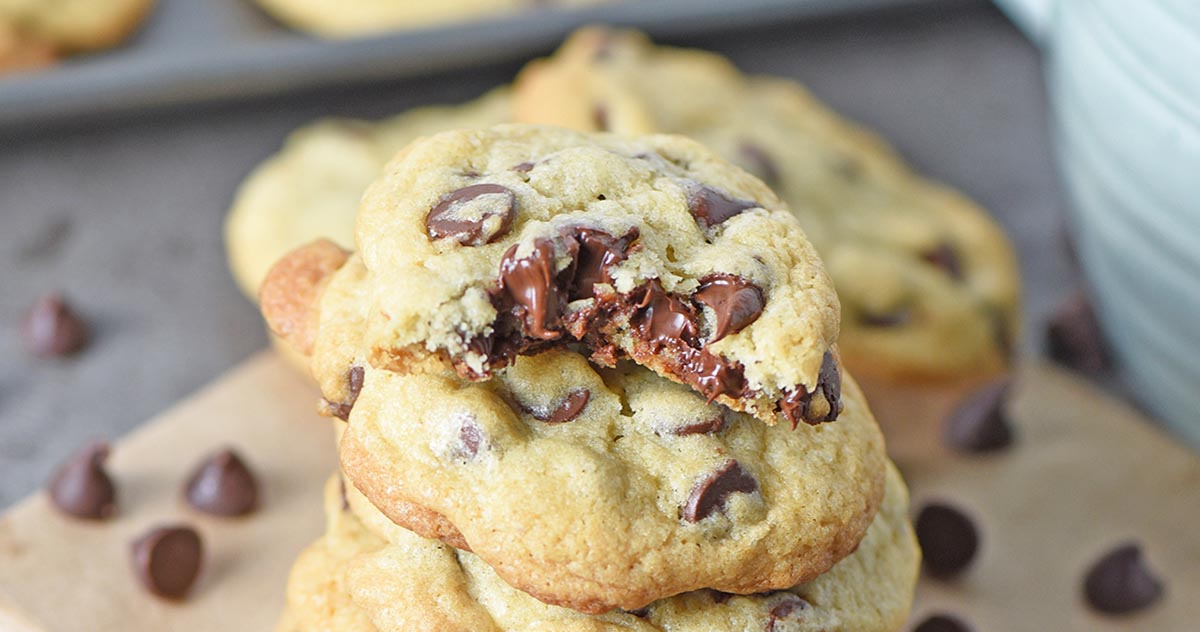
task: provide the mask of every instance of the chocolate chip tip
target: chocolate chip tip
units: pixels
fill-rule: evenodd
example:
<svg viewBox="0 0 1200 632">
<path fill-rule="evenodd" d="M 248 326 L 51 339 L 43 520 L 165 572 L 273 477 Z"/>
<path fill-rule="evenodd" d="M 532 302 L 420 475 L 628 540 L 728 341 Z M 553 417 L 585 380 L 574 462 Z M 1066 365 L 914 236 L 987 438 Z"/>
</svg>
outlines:
<svg viewBox="0 0 1200 632">
<path fill-rule="evenodd" d="M 62 513 L 79 519 L 99 521 L 114 517 L 117 507 L 116 486 L 104 467 L 111 450 L 110 445 L 103 441 L 93 441 L 71 455 L 53 474 L 46 489 L 52 505 Z"/>
<path fill-rule="evenodd" d="M 174 524 L 153 528 L 134 540 L 130 546 L 134 574 L 147 591 L 161 598 L 174 601 L 182 600 L 189 594 L 203 566 L 204 549 L 203 542 L 198 532 L 188 525 Z"/>
<path fill-rule="evenodd" d="M 184 497 L 188 504 L 198 511 L 221 517 L 235 517 L 247 515 L 257 510 L 259 505 L 259 492 L 257 479 L 242 457 L 233 448 L 225 448 L 209 456 L 197 467 L 189 478 L 184 489 Z"/>
<path fill-rule="evenodd" d="M 1085 576 L 1084 583 L 1084 596 L 1088 604 L 1097 611 L 1105 614 L 1120 615 L 1142 610 L 1159 600 L 1165 592 L 1163 581 L 1148 567 L 1140 544 L 1134 541 L 1127 541 L 1115 547 L 1094 563 Z"/>
</svg>

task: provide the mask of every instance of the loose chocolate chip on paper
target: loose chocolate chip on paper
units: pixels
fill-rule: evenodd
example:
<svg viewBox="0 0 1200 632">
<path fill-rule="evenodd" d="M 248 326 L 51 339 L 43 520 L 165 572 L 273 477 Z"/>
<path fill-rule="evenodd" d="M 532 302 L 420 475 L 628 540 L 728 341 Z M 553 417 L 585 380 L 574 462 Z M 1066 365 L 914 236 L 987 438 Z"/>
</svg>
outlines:
<svg viewBox="0 0 1200 632">
<path fill-rule="evenodd" d="M 971 564 L 977 552 L 979 544 L 979 536 L 973 521 L 964 513 L 948 504 L 940 503 L 930 503 L 922 508 L 914 525 L 918 541 L 923 552 L 925 566 L 931 575 L 941 578 L 949 578 L 962 572 Z"/>
<path fill-rule="evenodd" d="M 578 417 L 584 410 L 590 398 L 590 389 L 577 389 L 570 392 L 561 404 L 546 414 L 532 413 L 535 418 L 550 424 L 557 424 L 571 421 Z"/>
<path fill-rule="evenodd" d="M 185 487 L 185 497 L 190 505 L 203 512 L 219 516 L 241 516 L 253 512 L 258 506 L 258 484 L 255 476 L 239 455 L 231 449 L 224 449 L 207 458 L 195 471 L 189 479 Z"/>
<path fill-rule="evenodd" d="M 1109 614 L 1124 614 L 1147 607 L 1159 599 L 1164 591 L 1163 584 L 1147 566 L 1140 548 L 1136 543 L 1131 542 L 1120 545 L 1099 559 L 1086 574 L 1084 585 L 1084 593 L 1089 604 L 1098 611 Z"/>
<path fill-rule="evenodd" d="M 426 233 L 433 240 L 449 238 L 465 246 L 479 246 L 493 242 L 509 232 L 516 212 L 516 197 L 512 190 L 498 184 L 483 183 L 468 186 L 451 192 L 442 197 L 426 216 Z"/>
<path fill-rule="evenodd" d="M 913 632 L 971 632 L 971 628 L 961 620 L 953 616 L 942 614 L 936 614 L 928 617 L 913 628 Z"/>
<path fill-rule="evenodd" d="M 732 199 L 720 192 L 706 185 L 696 184 L 691 189 L 688 200 L 689 210 L 700 226 L 707 228 L 715 226 L 745 211 L 759 206 L 756 202 Z"/>
<path fill-rule="evenodd" d="M 999 450 L 1009 446 L 1013 440 L 1013 434 L 1005 409 L 1009 396 L 1011 381 L 1007 376 L 989 382 L 972 393 L 951 412 L 944 429 L 943 438 L 948 447 L 959 452 L 972 453 L 981 453 Z"/>
<path fill-rule="evenodd" d="M 39 299 L 26 314 L 22 326 L 22 334 L 26 347 L 34 354 L 43 357 L 66 356 L 77 352 L 85 346 L 89 338 L 89 331 L 87 325 L 60 294 L 49 294 Z"/>
<path fill-rule="evenodd" d="M 762 313 L 765 303 L 762 290 L 746 279 L 732 275 L 719 274 L 710 276 L 703 279 L 693 297 L 698 302 L 712 309 L 716 317 L 716 323 L 710 343 L 720 340 L 728 335 L 737 333 L 757 320 Z"/>
<path fill-rule="evenodd" d="M 718 510 L 723 510 L 728 497 L 734 493 L 755 493 L 758 489 L 758 484 L 754 477 L 741 466 L 737 461 L 730 459 L 695 485 L 683 510 L 683 518 L 689 522 L 696 522 L 705 518 Z"/>
<path fill-rule="evenodd" d="M 62 512 L 75 517 L 90 520 L 103 520 L 112 517 L 116 510 L 116 487 L 103 466 L 111 450 L 106 442 L 94 442 L 75 453 L 52 475 L 48 488 L 48 492 L 53 505 Z"/>
<path fill-rule="evenodd" d="M 1098 321 L 1090 302 L 1082 292 L 1077 292 L 1062 303 L 1049 319 L 1045 333 L 1045 341 L 1048 354 L 1052 359 L 1068 367 L 1093 375 L 1105 374 L 1112 369 L 1111 356 Z"/>
<path fill-rule="evenodd" d="M 203 563 L 203 545 L 198 532 L 187 526 L 180 525 L 155 528 L 133 542 L 132 547 L 133 566 L 135 574 L 144 587 L 153 594 L 167 599 L 178 600 L 186 596 L 195 582 Z"/>
</svg>

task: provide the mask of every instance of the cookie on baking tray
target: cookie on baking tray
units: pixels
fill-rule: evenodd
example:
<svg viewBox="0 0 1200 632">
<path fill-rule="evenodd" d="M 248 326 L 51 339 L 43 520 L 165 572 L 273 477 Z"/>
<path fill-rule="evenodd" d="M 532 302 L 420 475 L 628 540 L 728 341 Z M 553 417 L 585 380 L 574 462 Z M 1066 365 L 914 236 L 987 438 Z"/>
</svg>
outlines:
<svg viewBox="0 0 1200 632">
<path fill-rule="evenodd" d="M 129 36 L 142 22 L 153 7 L 153 0 L 58 0 L 51 2 L 40 0 L 0 0 L 0 72 L 7 70 L 21 70 L 52 63 L 55 59 L 72 54 L 94 51 L 115 46 Z"/>
<path fill-rule="evenodd" d="M 420 537 L 390 523 L 355 488 L 346 486 L 344 498 L 336 478 L 325 489 L 328 532 L 302 554 L 291 574 L 288 586 L 288 608 L 278 632 L 312 632 L 335 629 L 347 632 L 369 632 L 395 630 L 482 631 L 532 630 L 577 631 L 615 630 L 697 632 L 761 630 L 776 632 L 896 632 L 903 625 L 911 604 L 920 557 L 908 518 L 907 490 L 894 467 L 888 465 L 883 503 L 857 550 L 815 579 L 780 591 L 739 597 L 706 589 L 656 601 L 641 609 L 588 615 L 543 603 L 508 585 L 475 555 Z"/>
<path fill-rule="evenodd" d="M 327 37 L 344 37 L 377 34 L 398 30 L 417 28 L 450 23 L 502 18 L 528 11 L 584 6 L 612 0 L 443 0 L 435 2 L 376 0 L 255 0 L 262 8 L 279 20 L 293 27 Z"/>
</svg>

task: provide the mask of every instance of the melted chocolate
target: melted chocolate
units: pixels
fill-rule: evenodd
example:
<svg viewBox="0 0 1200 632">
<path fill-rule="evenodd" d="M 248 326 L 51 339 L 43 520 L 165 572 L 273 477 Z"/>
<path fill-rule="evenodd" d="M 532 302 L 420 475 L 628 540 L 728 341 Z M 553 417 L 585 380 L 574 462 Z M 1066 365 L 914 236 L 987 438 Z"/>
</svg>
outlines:
<svg viewBox="0 0 1200 632">
<path fill-rule="evenodd" d="M 736 334 L 759 318 L 763 310 L 765 302 L 762 290 L 744 278 L 732 275 L 713 275 L 703 280 L 699 288 L 693 296 L 696 301 L 712 309 L 716 316 L 716 323 L 712 337 L 709 342 L 715 342 L 730 334 Z"/>
<path fill-rule="evenodd" d="M 722 193 L 708 186 L 696 184 L 689 195 L 689 210 L 698 223 L 704 228 L 709 228 L 717 225 L 749 209 L 758 208 L 757 202 L 731 199 Z"/>
<path fill-rule="evenodd" d="M 520 244 L 515 244 L 504 254 L 500 267 L 500 291 L 521 315 L 524 323 L 524 335 L 543 340 L 556 340 L 562 335 L 557 329 L 561 310 L 559 289 L 555 281 L 555 247 L 550 239 L 537 239 L 530 255 L 520 258 L 515 256 Z"/>
<path fill-rule="evenodd" d="M 465 246 L 478 246 L 493 242 L 509 232 L 511 228 L 516 209 L 516 196 L 510 189 L 498 184 L 483 183 L 465 187 L 451 192 L 442 197 L 426 216 L 426 234 L 433 240 L 450 238 Z M 463 210 L 467 205 L 478 206 L 474 213 L 464 214 Z M 488 219 L 499 217 L 499 223 L 489 225 Z M 491 196 L 487 199 L 479 200 L 485 196 Z"/>
</svg>

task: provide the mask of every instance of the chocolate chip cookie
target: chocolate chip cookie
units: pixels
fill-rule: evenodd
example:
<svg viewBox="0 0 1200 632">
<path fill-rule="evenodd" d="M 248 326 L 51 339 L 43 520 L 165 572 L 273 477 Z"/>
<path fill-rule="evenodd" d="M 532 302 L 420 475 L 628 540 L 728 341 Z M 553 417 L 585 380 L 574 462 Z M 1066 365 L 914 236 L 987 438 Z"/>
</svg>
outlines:
<svg viewBox="0 0 1200 632">
<path fill-rule="evenodd" d="M 112 47 L 122 41 L 142 22 L 153 6 L 153 0 L 58 0 L 51 2 L 36 0 L 0 0 L 0 71 L 29 69 L 49 63 L 58 57 Z"/>
<path fill-rule="evenodd" d="M 695 632 L 749 631 L 895 632 L 906 619 L 916 579 L 919 556 L 907 517 L 907 491 L 895 469 L 889 466 L 884 501 L 858 550 L 815 579 L 781 591 L 741 596 L 705 589 L 654 602 L 641 609 L 589 615 L 542 603 L 508 585 L 476 556 L 412 534 L 393 525 L 352 488 L 348 488 L 349 511 L 344 504 L 336 480 L 326 488 L 327 534 L 307 549 L 292 572 L 288 590 L 288 610 L 279 632 L 304 632 L 333 629 L 357 632 L 384 630 L 494 631 L 521 630 L 589 631 L 620 630 Z"/>
<path fill-rule="evenodd" d="M 875 511 L 882 488 L 885 459 L 879 431 L 851 379 L 844 384 L 845 411 L 837 423 L 813 427 L 769 426 L 720 406 L 629 362 L 610 369 L 596 368 L 576 353 L 551 351 L 532 357 L 521 357 L 486 383 L 470 383 L 452 374 L 403 376 L 367 367 L 339 448 L 343 467 L 352 483 L 394 521 L 428 535 L 440 515 L 475 553 L 515 586 L 543 600 L 587 612 L 603 612 L 615 607 L 638 608 L 658 598 L 704 587 L 744 593 L 776 589 L 814 578 L 855 548 Z M 427 510 L 414 516 L 413 505 Z"/>
<path fill-rule="evenodd" d="M 333 302 L 351 302 L 361 340 L 336 339 L 324 355 L 318 332 L 317 373 L 341 380 L 351 364 L 329 365 L 330 359 L 405 373 L 436 371 L 449 364 L 465 379 L 485 380 L 519 356 L 570 345 L 586 349 L 594 362 L 610 366 L 627 357 L 720 403 L 767 421 L 816 424 L 837 419 L 840 407 L 840 371 L 837 351 L 838 301 L 821 264 L 794 217 L 762 182 L 685 138 L 664 136 L 630 139 L 535 126 L 500 126 L 485 130 L 448 132 L 416 141 L 403 151 L 364 195 L 357 222 L 357 253 L 340 273 L 350 286 Z M 332 304 L 321 312 L 333 315 L 345 307 Z"/>
<path fill-rule="evenodd" d="M 443 0 L 436 2 L 422 2 L 386 0 L 342 0 L 335 2 L 328 0 L 256 0 L 261 7 L 281 21 L 293 27 L 328 37 L 344 37 L 374 34 L 397 30 L 425 27 L 441 24 L 507 17 L 524 11 L 543 10 L 554 7 L 567 8 L 596 4 L 607 0 Z"/>
<path fill-rule="evenodd" d="M 697 140 L 762 178 L 789 204 L 824 259 L 842 302 L 841 350 L 855 375 L 908 383 L 992 374 L 1004 368 L 1017 333 L 1018 283 L 1014 257 L 1003 234 L 976 205 L 959 194 L 914 174 L 880 138 L 834 114 L 795 82 L 773 78 L 744 76 L 725 59 L 712 53 L 655 46 L 639 33 L 587 28 L 573 35 L 552 58 L 530 63 L 514 83 L 514 115 L 518 121 L 631 134 L 679 133 Z"/>
<path fill-rule="evenodd" d="M 497 89 L 470 103 L 454 106 L 433 106 L 415 109 L 379 122 L 327 118 L 292 132 L 279 152 L 257 167 L 240 186 L 225 223 L 225 239 L 231 269 L 244 294 L 256 299 L 260 283 L 271 265 L 292 249 L 322 237 L 345 247 L 352 247 L 354 219 L 362 193 L 394 154 L 417 137 L 449 129 L 484 127 L 509 120 L 509 98 L 505 89 Z"/>
</svg>

